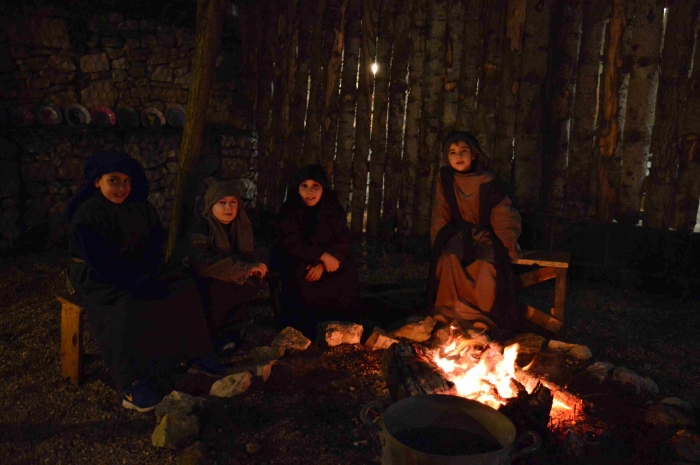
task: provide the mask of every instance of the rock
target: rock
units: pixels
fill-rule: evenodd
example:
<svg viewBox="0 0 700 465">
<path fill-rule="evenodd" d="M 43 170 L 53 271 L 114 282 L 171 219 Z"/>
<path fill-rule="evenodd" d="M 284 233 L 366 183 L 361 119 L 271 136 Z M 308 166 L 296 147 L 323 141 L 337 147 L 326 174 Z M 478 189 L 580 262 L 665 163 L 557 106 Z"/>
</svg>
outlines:
<svg viewBox="0 0 700 465">
<path fill-rule="evenodd" d="M 182 448 L 195 439 L 199 433 L 199 421 L 196 416 L 177 413 L 167 414 L 157 426 L 154 431 L 151 438 L 153 446 L 171 449 L 177 450 Z"/>
<path fill-rule="evenodd" d="M 646 422 L 653 425 L 673 428 L 694 427 L 696 423 L 693 418 L 681 410 L 673 406 L 665 404 L 657 404 L 649 408 L 646 413 L 645 418 Z"/>
<path fill-rule="evenodd" d="M 272 345 L 274 346 L 263 346 L 257 347 L 251 350 L 250 355 L 256 363 L 266 363 L 270 361 L 277 360 L 283 356 L 285 351 L 285 347 L 278 346 Z"/>
<path fill-rule="evenodd" d="M 108 57 L 106 53 L 99 53 L 97 54 L 87 55 L 80 57 L 80 66 L 81 70 L 85 73 L 92 73 L 106 71 L 110 70 L 110 62 Z"/>
<path fill-rule="evenodd" d="M 360 342 L 363 331 L 363 327 L 358 324 L 348 322 L 332 321 L 319 323 L 317 326 L 317 337 L 318 341 L 325 341 L 329 347 L 333 347 L 343 344 L 359 344 Z"/>
<path fill-rule="evenodd" d="M 150 75 L 151 80 L 155 81 L 164 82 L 173 82 L 173 71 L 170 67 L 164 66 L 157 66 Z"/>
<path fill-rule="evenodd" d="M 199 409 L 202 409 L 206 404 L 206 400 L 203 398 L 194 396 L 178 391 L 172 391 L 169 395 L 165 396 L 162 400 L 156 407 L 155 412 L 157 420 L 157 423 L 160 423 L 165 415 L 173 413 L 180 413 L 188 415 Z"/>
<path fill-rule="evenodd" d="M 221 177 L 224 179 L 231 179 L 240 178 L 246 175 L 249 170 L 250 161 L 246 158 L 222 158 L 221 163 Z"/>
<path fill-rule="evenodd" d="M 608 378 L 610 373 L 615 367 L 613 364 L 605 362 L 596 362 L 588 367 L 586 370 L 588 374 L 589 374 L 600 383 L 604 382 Z"/>
<path fill-rule="evenodd" d="M 63 161 L 58 170 L 57 179 L 66 180 L 81 180 L 83 176 L 83 168 L 85 163 L 81 160 L 73 157 L 66 157 Z"/>
<path fill-rule="evenodd" d="M 380 328 L 375 327 L 372 333 L 369 337 L 365 342 L 364 347 L 370 350 L 376 350 L 387 349 L 395 343 L 398 343 L 398 340 L 387 336 L 386 332 Z"/>
<path fill-rule="evenodd" d="M 210 395 L 220 397 L 231 397 L 242 394 L 250 387 L 252 379 L 250 372 L 242 372 L 244 373 L 233 374 L 215 382 L 212 386 L 210 391 Z"/>
<path fill-rule="evenodd" d="M 60 55 L 53 55 L 49 57 L 48 64 L 51 68 L 64 71 L 72 71 L 76 70 L 76 66 L 73 59 Z"/>
<path fill-rule="evenodd" d="M 697 432 L 685 429 L 680 429 L 670 440 L 670 442 L 674 451 L 679 459 L 692 463 L 700 463 L 700 437 Z"/>
<path fill-rule="evenodd" d="M 54 48 L 67 49 L 71 49 L 70 37 L 67 30 L 65 21 L 61 19 L 45 18 L 34 17 L 10 22 L 7 32 L 7 37 L 13 42 L 27 46 L 33 46 Z"/>
<path fill-rule="evenodd" d="M 183 451 L 175 460 L 176 465 L 209 465 L 212 463 L 209 459 L 205 448 L 201 441 L 197 441 L 197 442 Z"/>
<path fill-rule="evenodd" d="M 613 370 L 612 379 L 618 384 L 629 389 L 632 389 L 635 394 L 646 397 L 650 395 L 655 395 L 659 393 L 658 385 L 650 378 L 640 376 L 633 371 L 623 367 L 618 367 Z"/>
<path fill-rule="evenodd" d="M 267 381 L 271 375 L 272 367 L 276 362 L 272 361 L 264 364 L 257 364 L 255 372 L 256 376 L 262 377 L 263 383 Z"/>
<path fill-rule="evenodd" d="M 548 348 L 552 350 L 556 350 L 563 351 L 567 352 L 571 356 L 580 360 L 587 360 L 591 358 L 592 354 L 590 350 L 587 346 L 572 344 L 554 340 L 550 340 Z"/>
<path fill-rule="evenodd" d="M 407 339 L 418 342 L 423 342 L 429 340 L 436 322 L 431 316 L 425 317 L 417 315 L 413 315 L 397 323 L 399 327 L 393 330 L 388 333 L 390 337 Z"/>
<path fill-rule="evenodd" d="M 682 411 L 688 415 L 693 416 L 693 406 L 688 402 L 684 400 L 677 397 L 668 397 L 659 401 L 659 403 L 672 406 Z"/>
<path fill-rule="evenodd" d="M 89 109 L 97 105 L 113 107 L 119 93 L 110 79 L 94 81 L 81 91 L 82 103 L 85 106 Z"/>
<path fill-rule="evenodd" d="M 249 443 L 247 444 L 246 445 L 246 451 L 250 454 L 254 454 L 260 452 L 262 448 L 261 445 L 254 443 Z"/>
<path fill-rule="evenodd" d="M 519 345 L 518 354 L 536 354 L 542 351 L 546 340 L 544 337 L 531 333 L 526 333 L 517 336 L 503 343 L 504 347 L 517 343 Z"/>
<path fill-rule="evenodd" d="M 285 327 L 275 338 L 272 342 L 272 346 L 280 347 L 285 349 L 302 350 L 306 350 L 311 345 L 311 341 L 300 332 L 292 327 Z"/>
</svg>

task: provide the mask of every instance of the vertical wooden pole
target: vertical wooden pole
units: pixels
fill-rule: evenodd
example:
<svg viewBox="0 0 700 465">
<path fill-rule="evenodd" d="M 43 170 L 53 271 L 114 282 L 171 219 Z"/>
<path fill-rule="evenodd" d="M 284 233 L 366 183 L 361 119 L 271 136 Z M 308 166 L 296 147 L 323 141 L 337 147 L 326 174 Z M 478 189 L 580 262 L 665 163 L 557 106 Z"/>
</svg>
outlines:
<svg viewBox="0 0 700 465">
<path fill-rule="evenodd" d="M 566 268 L 556 268 L 555 295 L 555 304 L 551 312 L 552 316 L 561 322 L 565 322 L 565 314 L 564 314 L 566 295 L 566 281 L 568 269 Z"/>
<path fill-rule="evenodd" d="M 196 186 L 196 169 L 201 154 L 202 140 L 211 91 L 215 80 L 215 65 L 220 47 L 224 13 L 225 0 L 197 0 L 197 23 L 192 77 L 186 109 L 186 117 L 180 149 L 177 183 L 169 233 L 167 253 L 168 257 L 179 240 L 183 214 L 189 214 L 193 211 Z"/>
<path fill-rule="evenodd" d="M 78 386 L 82 377 L 83 365 L 83 327 L 82 308 L 63 298 L 59 297 L 58 299 L 62 306 L 61 315 L 61 374 L 62 378 L 70 378 L 73 385 Z"/>
<path fill-rule="evenodd" d="M 477 91 L 479 80 L 482 70 L 484 55 L 483 51 L 484 45 L 484 0 L 469 0 L 466 5 L 463 41 L 463 53 L 461 63 L 458 104 L 459 106 L 456 125 L 457 129 L 475 132 L 474 122 L 477 110 Z"/>
</svg>

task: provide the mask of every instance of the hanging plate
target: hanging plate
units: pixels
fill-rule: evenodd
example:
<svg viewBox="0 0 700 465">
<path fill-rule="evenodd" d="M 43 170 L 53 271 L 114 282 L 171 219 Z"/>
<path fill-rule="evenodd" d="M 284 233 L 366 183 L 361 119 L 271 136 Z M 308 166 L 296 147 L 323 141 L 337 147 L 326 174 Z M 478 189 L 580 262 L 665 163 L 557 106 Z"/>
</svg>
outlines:
<svg viewBox="0 0 700 465">
<path fill-rule="evenodd" d="M 67 106 L 65 110 L 65 115 L 66 119 L 71 126 L 76 127 L 85 127 L 91 123 L 91 116 L 87 109 L 83 106 L 79 104 L 75 103 Z"/>
<path fill-rule="evenodd" d="M 166 110 L 165 114 L 167 121 L 171 126 L 179 128 L 183 128 L 185 121 L 185 108 L 180 105 L 170 105 Z"/>
<path fill-rule="evenodd" d="M 54 105 L 50 103 L 41 103 L 37 108 L 35 113 L 37 122 L 40 124 L 48 126 L 53 126 L 61 124 L 63 118 L 62 113 L 59 108 Z"/>
<path fill-rule="evenodd" d="M 91 111 L 91 115 L 93 123 L 94 124 L 101 127 L 111 127 L 115 125 L 117 120 L 116 116 L 112 109 L 107 107 L 101 106 L 95 106 Z"/>
<path fill-rule="evenodd" d="M 143 110 L 141 114 L 141 121 L 144 126 L 148 128 L 157 129 L 163 127 L 166 123 L 165 117 L 162 112 L 155 108 L 150 107 Z"/>
<path fill-rule="evenodd" d="M 139 115 L 135 109 L 131 107 L 127 106 L 119 106 L 116 111 L 116 118 L 118 126 L 124 128 L 136 128 L 140 126 L 140 120 Z"/>
<path fill-rule="evenodd" d="M 33 125 L 34 121 L 34 117 L 31 111 L 21 106 L 15 106 L 10 109 L 9 114 L 9 121 L 12 126 L 19 127 L 28 127 Z"/>
</svg>

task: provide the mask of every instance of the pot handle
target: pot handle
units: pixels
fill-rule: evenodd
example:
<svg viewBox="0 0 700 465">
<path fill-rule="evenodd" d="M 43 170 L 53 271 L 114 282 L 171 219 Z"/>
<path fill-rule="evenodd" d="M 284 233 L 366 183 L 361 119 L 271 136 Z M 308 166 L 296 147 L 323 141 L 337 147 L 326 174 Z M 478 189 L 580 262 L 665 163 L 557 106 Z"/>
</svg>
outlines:
<svg viewBox="0 0 700 465">
<path fill-rule="evenodd" d="M 371 411 L 376 410 L 379 417 L 383 416 L 384 410 L 382 405 L 377 401 L 372 401 L 363 407 L 360 412 L 360 417 L 362 421 L 365 425 L 371 427 L 376 425 L 373 420 L 369 418 L 368 413 Z"/>
<path fill-rule="evenodd" d="M 533 442 L 532 445 L 523 448 L 519 450 L 515 451 L 510 454 L 510 460 L 512 461 L 520 458 L 528 454 L 535 452 L 540 447 L 542 442 L 539 434 L 534 431 L 528 430 L 522 434 L 517 438 L 515 442 L 516 444 L 521 443 L 527 436 L 531 437 Z"/>
</svg>

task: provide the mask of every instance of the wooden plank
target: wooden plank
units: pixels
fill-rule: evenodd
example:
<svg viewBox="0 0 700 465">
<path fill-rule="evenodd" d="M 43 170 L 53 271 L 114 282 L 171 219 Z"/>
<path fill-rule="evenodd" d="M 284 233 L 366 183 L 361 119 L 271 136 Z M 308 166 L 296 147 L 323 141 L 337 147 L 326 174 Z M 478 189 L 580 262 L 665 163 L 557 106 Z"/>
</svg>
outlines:
<svg viewBox="0 0 700 465">
<path fill-rule="evenodd" d="M 556 270 L 555 295 L 555 304 L 551 312 L 552 314 L 557 320 L 564 321 L 564 314 L 566 295 L 566 288 L 567 268 L 560 268 Z"/>
<path fill-rule="evenodd" d="M 82 375 L 83 357 L 83 321 L 82 317 L 83 309 L 64 296 L 57 295 L 56 298 L 62 304 L 61 317 L 61 374 L 62 378 L 70 378 L 72 383 L 78 387 Z"/>
<path fill-rule="evenodd" d="M 570 260 L 571 254 L 567 252 L 533 250 L 525 250 L 519 259 L 513 261 L 512 264 L 523 265 L 537 265 L 558 268 L 568 268 Z"/>
<path fill-rule="evenodd" d="M 519 281 L 520 287 L 522 289 L 526 288 L 533 285 L 555 278 L 557 275 L 557 268 L 551 267 L 543 267 L 528 272 L 517 275 L 516 279 Z"/>
<path fill-rule="evenodd" d="M 464 33 L 462 40 L 463 49 L 459 82 L 458 112 L 456 129 L 474 131 L 474 121 L 477 109 L 477 89 L 483 63 L 484 9 L 484 0 L 470 0 L 466 5 Z"/>
<path fill-rule="evenodd" d="M 535 308 L 528 305 L 524 305 L 525 309 L 525 315 L 528 320 L 544 328 L 553 333 L 558 333 L 563 327 L 563 322 Z"/>
</svg>

